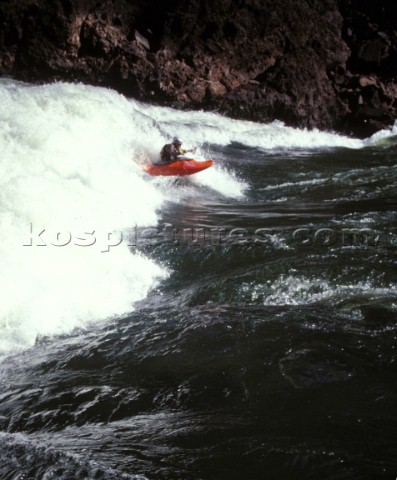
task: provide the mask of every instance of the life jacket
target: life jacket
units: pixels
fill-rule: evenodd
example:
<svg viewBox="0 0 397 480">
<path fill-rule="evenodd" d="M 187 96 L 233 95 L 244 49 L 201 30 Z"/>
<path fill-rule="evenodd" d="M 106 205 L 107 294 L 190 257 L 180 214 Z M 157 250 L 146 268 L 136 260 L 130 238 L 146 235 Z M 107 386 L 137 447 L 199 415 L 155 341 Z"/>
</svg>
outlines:
<svg viewBox="0 0 397 480">
<path fill-rule="evenodd" d="M 175 148 L 173 144 L 168 144 L 164 145 L 160 153 L 161 160 L 165 162 L 169 162 L 174 161 L 176 160 L 178 155 L 180 155 L 180 151 L 179 150 Z"/>
</svg>

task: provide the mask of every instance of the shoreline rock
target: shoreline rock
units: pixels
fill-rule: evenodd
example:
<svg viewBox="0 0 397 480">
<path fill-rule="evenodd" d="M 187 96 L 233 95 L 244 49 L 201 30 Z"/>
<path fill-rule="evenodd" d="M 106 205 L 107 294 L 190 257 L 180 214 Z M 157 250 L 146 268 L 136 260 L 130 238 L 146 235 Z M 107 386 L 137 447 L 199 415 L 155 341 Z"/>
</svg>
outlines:
<svg viewBox="0 0 397 480">
<path fill-rule="evenodd" d="M 376 6 L 369 0 L 278 0 L 246 0 L 240 3 L 229 0 L 164 0 L 160 3 L 153 0 L 120 1 L 104 0 L 11 0 L 0 3 L 0 74 L 29 82 L 80 81 L 94 85 L 110 87 L 128 96 L 154 103 L 182 108 L 215 110 L 232 117 L 260 121 L 280 120 L 291 126 L 332 130 L 364 138 L 394 123 L 397 115 L 397 34 L 393 21 L 397 16 L 397 7 L 385 2 L 377 2 Z"/>
</svg>

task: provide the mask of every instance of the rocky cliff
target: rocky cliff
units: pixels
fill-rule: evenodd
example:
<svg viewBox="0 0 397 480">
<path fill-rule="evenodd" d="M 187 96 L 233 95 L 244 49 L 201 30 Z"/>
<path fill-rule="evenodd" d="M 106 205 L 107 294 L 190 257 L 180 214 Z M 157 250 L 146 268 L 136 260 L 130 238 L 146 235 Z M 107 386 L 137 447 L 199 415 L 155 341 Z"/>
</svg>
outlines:
<svg viewBox="0 0 397 480">
<path fill-rule="evenodd" d="M 80 81 L 114 88 L 128 96 L 181 107 L 214 109 L 235 117 L 264 121 L 279 119 L 290 125 L 331 129 L 364 136 L 394 122 L 397 110 L 397 2 L 361 0 L 49 0 L 0 0 L 0 74 L 28 81 Z"/>
</svg>

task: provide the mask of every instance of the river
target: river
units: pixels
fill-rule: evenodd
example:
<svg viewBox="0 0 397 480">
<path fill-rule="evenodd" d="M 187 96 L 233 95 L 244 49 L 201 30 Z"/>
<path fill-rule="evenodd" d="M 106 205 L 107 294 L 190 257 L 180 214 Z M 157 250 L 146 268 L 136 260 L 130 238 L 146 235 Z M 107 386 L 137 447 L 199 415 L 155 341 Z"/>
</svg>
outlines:
<svg viewBox="0 0 397 480">
<path fill-rule="evenodd" d="M 107 89 L 61 83 L 37 86 L 2 78 L 0 82 L 0 204 L 2 240 L 0 244 L 0 479 L 116 479 L 181 480 L 392 479 L 397 473 L 396 364 L 396 257 L 397 127 L 362 140 L 327 132 L 292 129 L 277 121 L 267 125 L 225 118 L 215 113 L 181 111 L 136 102 Z M 215 166 L 194 176 L 181 178 L 149 177 L 140 166 L 157 158 L 162 145 L 175 135 L 197 150 L 196 156 L 215 159 Z"/>
</svg>

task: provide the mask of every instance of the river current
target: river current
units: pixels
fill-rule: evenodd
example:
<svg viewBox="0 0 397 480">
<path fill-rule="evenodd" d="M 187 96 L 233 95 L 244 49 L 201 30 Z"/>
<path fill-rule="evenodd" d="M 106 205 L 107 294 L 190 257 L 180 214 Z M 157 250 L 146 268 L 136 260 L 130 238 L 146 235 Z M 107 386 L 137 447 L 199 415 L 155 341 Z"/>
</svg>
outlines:
<svg viewBox="0 0 397 480">
<path fill-rule="evenodd" d="M 0 478 L 5 480 L 42 479 L 229 480 L 290 480 L 394 479 L 397 472 L 396 309 L 397 126 L 363 141 L 329 132 L 292 129 L 277 121 L 267 125 L 230 119 L 214 113 L 180 111 L 132 101 L 110 90 L 62 83 L 38 86 L 0 79 L 0 258 Z M 189 178 L 148 177 L 140 165 L 156 159 L 163 144 L 177 134 L 187 147 L 197 147 L 196 157 L 215 159 L 215 166 Z"/>
</svg>

